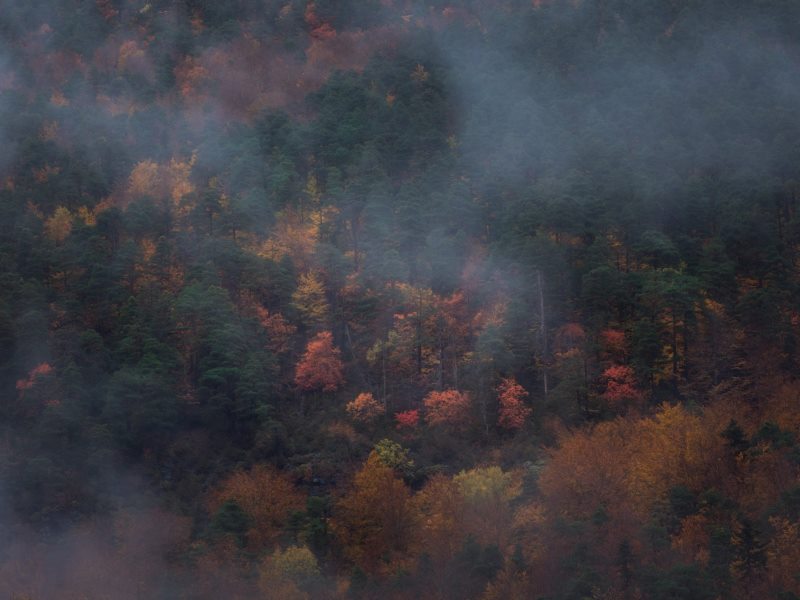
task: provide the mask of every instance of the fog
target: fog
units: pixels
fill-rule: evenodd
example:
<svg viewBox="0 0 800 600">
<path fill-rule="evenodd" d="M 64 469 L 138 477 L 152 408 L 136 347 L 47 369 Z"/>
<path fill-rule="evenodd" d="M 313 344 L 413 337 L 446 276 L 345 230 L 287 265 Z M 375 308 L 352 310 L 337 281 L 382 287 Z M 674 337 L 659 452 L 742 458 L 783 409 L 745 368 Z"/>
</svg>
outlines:
<svg viewBox="0 0 800 600">
<path fill-rule="evenodd" d="M 509 349 L 508 368 L 524 369 L 530 386 L 540 390 L 544 371 L 529 360 L 546 352 L 547 320 L 566 321 L 575 308 L 558 300 L 572 286 L 550 240 L 535 231 L 542 214 L 566 211 L 576 236 L 603 203 L 647 205 L 645 230 L 678 218 L 687 189 L 710 177 L 743 199 L 754 180 L 785 184 L 800 160 L 800 56 L 795 25 L 772 17 L 767 3 L 733 3 L 709 2 L 708 7 L 656 1 L 431 2 L 321 3 L 315 16 L 300 2 L 172 2 L 0 1 L 0 182 L 9 190 L 8 206 L 31 203 L 48 218 L 59 205 L 74 211 L 106 202 L 124 212 L 141 200 L 131 180 L 137 166 L 152 160 L 163 173 L 188 165 L 187 197 L 213 189 L 242 204 L 231 237 L 264 234 L 308 201 L 310 174 L 318 175 L 321 203 L 342 209 L 325 227 L 306 265 L 295 259 L 296 271 L 319 269 L 342 288 L 361 251 L 365 289 L 397 279 L 447 296 L 474 276 L 473 305 L 512 299 L 506 329 L 520 332 L 519 348 Z M 3 423 L 4 451 L 0 473 L 0 593 L 13 598 L 166 598 L 190 588 L 200 568 L 174 558 L 207 523 L 158 487 L 158 463 L 138 466 L 132 450 L 109 443 L 100 474 L 81 479 L 75 503 L 93 504 L 97 511 L 69 508 L 58 514 L 21 515 L 13 490 L 25 489 L 25 449 L 37 446 L 9 420 Z M 40 362 L 51 360 L 60 334 L 46 324 L 22 334 L 3 365 L 4 397 L 10 406 L 20 397 L 13 385 Z M 175 234 L 176 245 L 191 267 L 188 278 L 213 280 L 225 250 L 192 227 Z M 45 468 L 65 468 L 95 451 L 76 423 L 64 424 L 62 463 Z M 99 382 L 79 392 L 93 418 L 108 419 L 108 384 Z M 11 199 L 14 186 L 53 163 L 70 177 L 44 179 L 39 195 L 26 191 Z M 220 479 L 219 465 L 205 465 L 199 486 L 204 491 Z M 169 179 L 156 201 L 165 207 L 179 185 Z M 240 572 L 222 575 L 205 589 L 233 585 Z M 332 34 L 324 28 L 327 9 L 342 25 Z M 527 235 L 524 247 L 502 233 L 512 229 Z M 10 227 L 17 232 L 29 226 L 21 218 Z"/>
</svg>

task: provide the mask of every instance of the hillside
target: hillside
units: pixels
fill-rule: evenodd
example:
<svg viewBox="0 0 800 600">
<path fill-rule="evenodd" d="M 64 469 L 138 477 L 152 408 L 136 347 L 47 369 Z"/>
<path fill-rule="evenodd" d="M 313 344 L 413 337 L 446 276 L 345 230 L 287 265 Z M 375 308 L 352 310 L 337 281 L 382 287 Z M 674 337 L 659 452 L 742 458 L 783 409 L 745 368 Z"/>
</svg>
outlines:
<svg viewBox="0 0 800 600">
<path fill-rule="evenodd" d="M 800 4 L 787 0 L 337 0 L 29 0 L 0 0 L 0 540 L 0 595 L 14 599 L 455 599 L 629 600 L 800 599 Z"/>
</svg>

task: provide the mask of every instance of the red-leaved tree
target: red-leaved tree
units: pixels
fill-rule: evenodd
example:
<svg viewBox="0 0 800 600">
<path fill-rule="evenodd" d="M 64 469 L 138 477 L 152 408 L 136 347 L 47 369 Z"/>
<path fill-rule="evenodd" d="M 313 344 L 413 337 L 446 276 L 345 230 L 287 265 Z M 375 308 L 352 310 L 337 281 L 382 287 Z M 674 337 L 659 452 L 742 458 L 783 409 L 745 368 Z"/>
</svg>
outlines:
<svg viewBox="0 0 800 600">
<path fill-rule="evenodd" d="M 637 384 L 634 372 L 631 367 L 624 365 L 614 365 L 605 370 L 601 377 L 606 383 L 606 389 L 601 397 L 607 402 L 609 406 L 616 408 L 631 404 L 640 402 L 643 397 L 642 391 L 637 388 Z"/>
<path fill-rule="evenodd" d="M 343 364 L 340 358 L 340 351 L 333 344 L 332 334 L 328 331 L 322 331 L 308 342 L 305 353 L 296 368 L 295 383 L 302 391 L 320 390 L 324 392 L 334 392 L 344 383 Z"/>
<path fill-rule="evenodd" d="M 624 358 L 626 355 L 627 343 L 624 331 L 613 329 L 605 329 L 600 334 L 600 338 L 602 345 L 602 349 L 607 356 L 618 359 Z"/>
<path fill-rule="evenodd" d="M 447 390 L 443 391 L 435 391 L 431 392 L 425 397 L 423 402 L 426 410 L 426 419 L 429 425 L 446 425 L 458 427 L 464 426 L 468 423 L 470 415 L 470 402 L 467 394 L 454 390 Z"/>
<path fill-rule="evenodd" d="M 395 414 L 396 428 L 399 430 L 404 430 L 415 429 L 419 423 L 419 410 L 415 409 L 404 411 Z"/>
<path fill-rule="evenodd" d="M 504 378 L 501 382 L 497 389 L 499 406 L 498 423 L 499 427 L 510 430 L 516 430 L 522 428 L 526 420 L 533 412 L 531 408 L 525 406 L 524 399 L 529 395 L 527 391 L 512 378 Z"/>
</svg>

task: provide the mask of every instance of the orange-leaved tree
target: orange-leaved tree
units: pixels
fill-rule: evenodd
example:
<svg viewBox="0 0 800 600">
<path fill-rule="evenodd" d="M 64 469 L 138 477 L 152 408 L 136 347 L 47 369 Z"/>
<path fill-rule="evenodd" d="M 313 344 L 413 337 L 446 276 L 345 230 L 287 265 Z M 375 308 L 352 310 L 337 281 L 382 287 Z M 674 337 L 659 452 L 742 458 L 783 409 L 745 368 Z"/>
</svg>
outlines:
<svg viewBox="0 0 800 600">
<path fill-rule="evenodd" d="M 18 380 L 15 385 L 18 392 L 17 401 L 10 406 L 11 410 L 15 416 L 29 418 L 38 415 L 47 406 L 58 406 L 61 402 L 58 381 L 53 367 L 48 363 L 41 363 L 28 372 L 28 378 Z"/>
<path fill-rule="evenodd" d="M 470 420 L 470 402 L 467 394 L 455 390 L 431 391 L 423 400 L 426 411 L 426 419 L 429 425 L 446 425 L 456 427 L 464 427 Z"/>
<path fill-rule="evenodd" d="M 346 410 L 349 416 L 355 421 L 364 423 L 368 423 L 373 421 L 385 413 L 385 409 L 383 405 L 377 401 L 370 392 L 361 393 L 352 401 L 346 405 Z"/>
<path fill-rule="evenodd" d="M 408 549 L 416 521 L 409 489 L 395 471 L 383 462 L 377 452 L 373 451 L 360 471 L 356 473 L 352 487 L 337 504 L 334 513 L 332 528 L 342 545 L 345 555 L 357 565 L 371 573 L 379 570 L 387 557 L 404 555 Z"/>
<path fill-rule="evenodd" d="M 257 550 L 270 546 L 277 540 L 287 523 L 292 512 L 302 510 L 305 504 L 304 495 L 296 489 L 290 478 L 269 466 L 259 465 L 248 471 L 237 471 L 224 480 L 218 488 L 212 492 L 208 502 L 208 510 L 215 516 L 226 503 L 234 502 L 248 518 L 248 528 L 246 532 L 247 547 Z"/>
<path fill-rule="evenodd" d="M 501 382 L 497 389 L 499 406 L 498 425 L 504 429 L 513 430 L 521 429 L 533 411 L 524 404 L 524 398 L 529 395 L 527 391 L 512 378 L 504 378 Z"/>
<path fill-rule="evenodd" d="M 426 554 L 435 570 L 441 573 L 462 548 L 467 535 L 464 524 L 465 516 L 465 501 L 458 484 L 444 474 L 436 474 L 429 479 L 423 488 L 413 497 L 413 503 L 419 515 L 417 532 L 418 552 Z M 441 582 L 445 587 L 448 582 Z"/>
<path fill-rule="evenodd" d="M 295 383 L 303 391 L 320 390 L 324 392 L 334 392 L 344 383 L 343 368 L 339 349 L 334 346 L 332 335 L 329 331 L 322 331 L 309 341 L 304 354 L 296 368 Z"/>
</svg>

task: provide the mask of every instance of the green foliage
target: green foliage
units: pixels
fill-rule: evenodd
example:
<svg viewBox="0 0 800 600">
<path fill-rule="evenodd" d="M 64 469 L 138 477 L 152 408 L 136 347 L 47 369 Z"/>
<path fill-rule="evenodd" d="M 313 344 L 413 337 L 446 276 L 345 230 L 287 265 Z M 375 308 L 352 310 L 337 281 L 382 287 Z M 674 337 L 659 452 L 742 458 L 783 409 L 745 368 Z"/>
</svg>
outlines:
<svg viewBox="0 0 800 600">
<path fill-rule="evenodd" d="M 415 465 L 414 460 L 409 457 L 409 451 L 403 447 L 398 443 L 388 439 L 381 439 L 374 447 L 374 451 L 383 464 L 396 470 L 404 476 L 409 478 L 415 472 Z"/>
<path fill-rule="evenodd" d="M 251 523 L 251 519 L 235 501 L 229 500 L 222 505 L 213 517 L 210 528 L 211 532 L 213 536 L 230 536 L 234 538 L 239 547 L 243 547 L 246 542 L 246 533 L 249 528 Z"/>
<path fill-rule="evenodd" d="M 747 449 L 750 444 L 744 432 L 736 421 L 732 419 L 724 431 L 720 434 L 726 441 L 729 447 L 736 452 L 741 452 Z"/>
<path fill-rule="evenodd" d="M 689 489 L 684 486 L 675 486 L 669 490 L 669 500 L 670 506 L 674 514 L 680 519 L 695 513 L 697 510 L 697 502 L 694 494 Z"/>
<path fill-rule="evenodd" d="M 795 544 L 800 497 L 792 478 L 800 461 L 795 411 L 800 293 L 800 122 L 797 117 L 798 3 L 790 0 L 461 1 L 239 0 L 2 2 L 0 85 L 0 481 L 3 535 L 25 531 L 5 524 L 19 518 L 42 540 L 56 540 L 72 524 L 110 523 L 139 498 L 123 498 L 111 473 L 132 471 L 163 504 L 195 519 L 192 533 L 165 550 L 166 566 L 141 595 L 199 598 L 184 560 L 208 542 L 224 575 L 209 574 L 208 588 L 244 597 L 255 595 L 257 560 L 271 594 L 338 595 L 354 556 L 334 528 L 336 506 L 366 450 L 373 447 L 381 475 L 351 514 L 351 545 L 382 533 L 358 528 L 372 497 L 394 506 L 382 487 L 393 477 L 404 502 L 393 536 L 403 542 L 349 578 L 351 596 L 532 597 L 736 598 L 760 593 L 795 598 L 794 575 L 775 567 Z M 706 404 L 748 408 L 716 422 L 711 433 L 671 430 L 662 465 L 640 467 L 653 479 L 674 460 L 682 466 L 681 480 L 662 481 L 657 502 L 637 509 L 619 532 L 612 529 L 629 498 L 597 499 L 598 489 L 582 489 L 588 510 L 569 522 L 569 493 L 547 506 L 537 485 L 521 490 L 518 465 L 537 461 L 566 439 L 650 416 L 663 401 L 702 414 Z M 244 554 L 252 518 L 230 501 L 204 522 L 205 501 L 227 474 L 267 461 L 310 493 L 306 505 L 260 557 Z M 451 388 L 464 392 L 475 425 L 443 433 L 427 425 L 393 431 L 394 415 L 422 409 L 425 397 Z M 336 379 L 309 409 L 298 411 L 297 364 L 310 340 L 323 329 L 336 349 Z M 535 421 L 516 438 L 493 431 L 497 380 L 514 377 L 529 391 Z M 632 373 L 641 401 L 613 410 L 601 404 L 610 368 Z M 342 405 L 366 390 L 378 397 L 388 417 L 356 428 L 342 418 Z M 423 522 L 414 503 L 429 483 L 441 486 L 441 514 Z M 702 471 L 687 458 L 697 440 L 716 462 Z M 632 475 L 610 472 L 592 485 L 611 486 Z M 223 556 L 226 538 L 235 541 L 235 558 Z M 563 478 L 584 474 L 585 456 Z M 114 537 L 118 554 L 136 551 Z M 221 581 L 247 572 L 230 590 Z M 312 354 L 305 370 L 321 366 Z"/>
<path fill-rule="evenodd" d="M 274 585 L 276 581 L 289 581 L 302 588 L 308 588 L 320 583 L 321 579 L 321 573 L 316 556 L 307 547 L 297 546 L 290 546 L 283 550 L 276 550 L 269 558 L 262 572 L 262 576 L 270 585 Z"/>
<path fill-rule="evenodd" d="M 454 477 L 454 481 L 467 503 L 476 505 L 500 503 L 513 499 L 518 495 L 520 490 L 511 473 L 506 473 L 498 466 L 491 466 L 463 471 Z"/>
<path fill-rule="evenodd" d="M 498 547 L 493 545 L 482 547 L 472 536 L 468 536 L 456 558 L 467 576 L 481 582 L 490 581 L 503 565 L 503 556 Z"/>
<path fill-rule="evenodd" d="M 675 567 L 662 573 L 657 573 L 650 574 L 645 577 L 644 589 L 649 597 L 659 600 L 710 600 L 715 597 L 714 589 L 707 575 L 696 565 L 688 565 Z"/>
<path fill-rule="evenodd" d="M 299 521 L 299 539 L 317 553 L 323 554 L 328 550 L 331 543 L 331 534 L 328 527 L 328 521 L 331 515 L 332 505 L 330 497 L 326 496 L 309 496 L 307 501 L 305 514 L 301 515 Z"/>
</svg>

